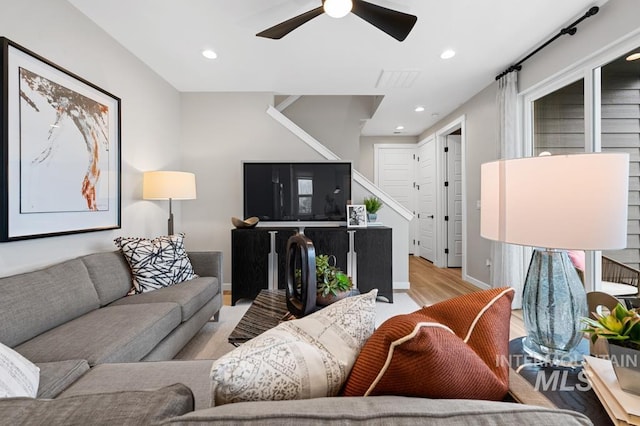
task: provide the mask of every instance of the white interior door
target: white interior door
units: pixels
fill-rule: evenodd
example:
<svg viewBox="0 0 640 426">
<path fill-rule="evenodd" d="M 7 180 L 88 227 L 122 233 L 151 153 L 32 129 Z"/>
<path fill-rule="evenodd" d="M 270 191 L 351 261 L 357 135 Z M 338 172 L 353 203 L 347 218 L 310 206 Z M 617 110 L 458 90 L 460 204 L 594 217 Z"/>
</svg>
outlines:
<svg viewBox="0 0 640 426">
<path fill-rule="evenodd" d="M 462 267 L 462 249 L 463 245 L 462 228 L 463 224 L 462 207 L 462 168 L 461 135 L 447 135 L 447 141 L 448 152 L 447 155 L 447 180 L 449 183 L 447 187 L 447 215 L 449 219 L 447 225 L 447 240 L 448 246 L 447 263 L 447 267 Z"/>
<path fill-rule="evenodd" d="M 436 242 L 435 235 L 436 191 L 436 144 L 435 140 L 431 140 L 420 147 L 418 154 L 418 211 L 419 247 L 418 251 L 420 256 L 434 263 L 435 257 Z"/>
<path fill-rule="evenodd" d="M 387 147 L 377 149 L 378 151 L 375 179 L 375 184 L 410 211 L 416 211 L 413 186 L 415 179 L 415 155 L 416 151 L 415 147 L 401 147 L 397 148 Z M 410 224 L 409 253 L 414 254 L 413 234 L 415 236 L 416 222 L 414 218 Z"/>
</svg>

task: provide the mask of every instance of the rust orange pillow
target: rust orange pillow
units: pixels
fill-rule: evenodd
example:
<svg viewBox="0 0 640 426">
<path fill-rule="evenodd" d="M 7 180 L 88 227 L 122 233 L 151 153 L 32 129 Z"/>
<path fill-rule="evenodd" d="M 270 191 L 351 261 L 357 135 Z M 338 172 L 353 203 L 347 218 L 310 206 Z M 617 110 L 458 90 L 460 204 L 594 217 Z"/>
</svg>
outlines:
<svg viewBox="0 0 640 426">
<path fill-rule="evenodd" d="M 495 288 L 458 297 L 424 308 L 412 313 L 393 317 L 383 323 L 366 342 L 357 359 L 343 391 L 344 396 L 400 395 L 421 397 L 502 400 L 508 389 L 509 366 L 507 361 L 511 308 L 514 288 Z"/>
</svg>

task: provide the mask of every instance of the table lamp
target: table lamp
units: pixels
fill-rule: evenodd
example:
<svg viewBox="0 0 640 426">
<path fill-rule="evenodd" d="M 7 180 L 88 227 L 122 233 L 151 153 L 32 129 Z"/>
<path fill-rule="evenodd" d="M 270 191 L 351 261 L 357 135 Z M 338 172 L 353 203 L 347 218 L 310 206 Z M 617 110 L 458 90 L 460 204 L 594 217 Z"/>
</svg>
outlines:
<svg viewBox="0 0 640 426">
<path fill-rule="evenodd" d="M 558 365 L 570 365 L 580 361 L 582 356 L 575 350 L 583 335 L 580 319 L 588 315 L 585 289 L 566 251 L 570 249 L 589 250 L 621 249 L 626 247 L 629 155 L 625 153 L 591 153 L 574 155 L 559 155 L 502 160 L 481 164 L 481 234 L 484 238 L 507 243 L 535 247 L 523 288 L 523 312 L 526 334 L 523 345 L 526 352 L 536 359 Z"/>
<path fill-rule="evenodd" d="M 143 199 L 148 200 L 169 200 L 168 235 L 173 235 L 174 229 L 172 207 L 172 200 L 187 200 L 196 198 L 196 189 L 195 176 L 193 173 L 174 171 L 153 171 L 143 173 Z"/>
</svg>

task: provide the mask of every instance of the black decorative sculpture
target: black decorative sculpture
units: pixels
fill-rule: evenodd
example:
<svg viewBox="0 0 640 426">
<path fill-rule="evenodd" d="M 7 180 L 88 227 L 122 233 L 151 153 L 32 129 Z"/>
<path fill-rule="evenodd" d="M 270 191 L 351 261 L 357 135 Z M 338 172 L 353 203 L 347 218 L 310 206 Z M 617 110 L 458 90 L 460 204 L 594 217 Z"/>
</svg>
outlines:
<svg viewBox="0 0 640 426">
<path fill-rule="evenodd" d="M 316 293 L 317 289 L 316 276 L 315 249 L 312 241 L 303 234 L 297 234 L 289 238 L 287 245 L 286 272 L 287 280 L 286 295 L 287 307 L 290 313 L 298 318 L 302 317 L 316 310 Z"/>
</svg>

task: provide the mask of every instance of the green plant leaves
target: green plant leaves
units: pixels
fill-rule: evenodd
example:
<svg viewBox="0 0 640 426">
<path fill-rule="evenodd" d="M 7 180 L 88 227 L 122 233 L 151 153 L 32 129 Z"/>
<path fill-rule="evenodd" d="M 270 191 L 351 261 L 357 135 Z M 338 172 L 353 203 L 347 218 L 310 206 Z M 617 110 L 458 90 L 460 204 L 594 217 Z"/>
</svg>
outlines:
<svg viewBox="0 0 640 426">
<path fill-rule="evenodd" d="M 381 208 L 383 204 L 381 200 L 377 197 L 373 196 L 374 197 L 368 197 L 364 198 L 363 203 L 365 206 L 368 213 L 375 213 Z"/>
<path fill-rule="evenodd" d="M 335 266 L 335 256 L 321 255 L 316 255 L 316 269 L 317 293 L 323 296 L 327 296 L 331 294 L 338 297 L 338 293 L 350 290 L 353 284 L 350 277 L 348 277 L 345 273 Z"/>
<path fill-rule="evenodd" d="M 581 331 L 591 334 L 591 339 L 593 343 L 600 337 L 611 340 L 620 341 L 629 341 L 634 346 L 640 344 L 640 315 L 636 309 L 627 310 L 622 304 L 618 304 L 608 315 L 604 316 L 594 312 L 593 315 L 596 319 L 588 318 L 583 318 L 580 320 L 589 326 Z"/>
</svg>

